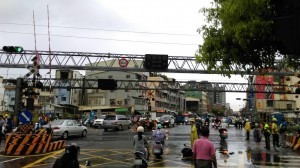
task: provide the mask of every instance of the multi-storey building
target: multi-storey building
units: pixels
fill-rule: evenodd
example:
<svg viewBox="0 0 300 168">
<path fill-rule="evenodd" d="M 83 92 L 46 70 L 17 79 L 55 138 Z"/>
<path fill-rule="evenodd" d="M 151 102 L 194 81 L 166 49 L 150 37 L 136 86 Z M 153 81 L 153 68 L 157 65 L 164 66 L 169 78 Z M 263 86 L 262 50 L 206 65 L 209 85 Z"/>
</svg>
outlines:
<svg viewBox="0 0 300 168">
<path fill-rule="evenodd" d="M 0 113 L 2 113 L 6 112 L 10 110 L 9 106 L 10 104 L 9 98 L 10 94 L 5 92 L 5 87 L 3 83 L 3 78 L 4 77 L 0 76 Z"/>
<path fill-rule="evenodd" d="M 299 111 L 300 105 L 300 103 L 299 94 L 276 94 L 272 93 L 273 89 L 279 90 L 283 92 L 292 93 L 295 91 L 293 90 L 288 90 L 283 86 L 286 85 L 297 85 L 299 78 L 295 76 L 276 76 L 266 75 L 264 76 L 258 75 L 253 77 L 253 83 L 258 84 L 265 84 L 265 86 L 264 87 L 256 88 L 256 91 L 270 91 L 271 93 L 255 93 L 253 97 L 254 101 L 254 112 L 256 112 L 258 119 L 265 120 L 269 120 L 271 116 L 269 115 L 273 112 L 280 112 L 284 113 L 286 117 L 290 118 L 295 117 L 293 118 L 297 117 Z M 275 89 L 271 86 L 272 84 L 278 85 Z"/>
</svg>

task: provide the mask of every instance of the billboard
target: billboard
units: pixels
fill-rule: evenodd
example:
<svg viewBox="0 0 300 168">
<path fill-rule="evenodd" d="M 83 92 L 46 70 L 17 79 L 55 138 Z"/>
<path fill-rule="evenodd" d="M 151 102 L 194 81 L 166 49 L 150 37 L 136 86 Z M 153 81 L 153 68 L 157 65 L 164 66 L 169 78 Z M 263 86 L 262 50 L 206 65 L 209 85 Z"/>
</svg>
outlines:
<svg viewBox="0 0 300 168">
<path fill-rule="evenodd" d="M 272 92 L 274 87 L 269 85 L 273 85 L 274 81 L 274 77 L 269 75 L 265 75 L 263 76 L 257 75 L 256 77 L 255 84 L 259 84 L 260 86 L 256 86 L 256 92 L 263 92 L 267 91 L 268 92 Z M 269 99 L 274 100 L 274 93 L 256 93 L 256 99 Z M 261 86 L 262 84 L 264 86 Z"/>
</svg>

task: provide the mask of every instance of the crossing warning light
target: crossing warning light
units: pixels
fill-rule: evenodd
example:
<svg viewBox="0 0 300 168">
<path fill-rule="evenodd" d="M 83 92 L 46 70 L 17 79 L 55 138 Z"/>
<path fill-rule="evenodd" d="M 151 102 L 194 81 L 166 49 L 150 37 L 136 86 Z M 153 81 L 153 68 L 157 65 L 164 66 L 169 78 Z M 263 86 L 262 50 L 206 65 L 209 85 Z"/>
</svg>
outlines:
<svg viewBox="0 0 300 168">
<path fill-rule="evenodd" d="M 3 46 L 2 50 L 3 48 L 3 51 L 11 53 L 21 53 L 23 50 L 23 48 L 19 46 Z"/>
</svg>

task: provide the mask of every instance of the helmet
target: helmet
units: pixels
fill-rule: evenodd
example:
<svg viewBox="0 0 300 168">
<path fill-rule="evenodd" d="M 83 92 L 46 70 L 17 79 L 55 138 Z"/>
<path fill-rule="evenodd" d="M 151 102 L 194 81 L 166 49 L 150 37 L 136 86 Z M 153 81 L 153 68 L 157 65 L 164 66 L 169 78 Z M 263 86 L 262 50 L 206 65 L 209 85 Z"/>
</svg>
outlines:
<svg viewBox="0 0 300 168">
<path fill-rule="evenodd" d="M 137 132 L 144 132 L 144 128 L 141 126 L 140 125 L 137 129 Z"/>
<path fill-rule="evenodd" d="M 162 128 L 162 125 L 161 124 L 157 124 L 157 128 L 160 129 Z"/>
<path fill-rule="evenodd" d="M 196 119 L 192 118 L 191 117 L 190 122 L 195 122 L 195 120 Z"/>
<path fill-rule="evenodd" d="M 259 124 L 257 123 L 255 123 L 255 125 L 257 128 Z"/>
<path fill-rule="evenodd" d="M 246 119 L 246 122 L 250 121 L 248 120 L 250 119 Z"/>
<path fill-rule="evenodd" d="M 276 122 L 278 120 L 275 118 L 273 118 L 272 121 Z"/>
</svg>

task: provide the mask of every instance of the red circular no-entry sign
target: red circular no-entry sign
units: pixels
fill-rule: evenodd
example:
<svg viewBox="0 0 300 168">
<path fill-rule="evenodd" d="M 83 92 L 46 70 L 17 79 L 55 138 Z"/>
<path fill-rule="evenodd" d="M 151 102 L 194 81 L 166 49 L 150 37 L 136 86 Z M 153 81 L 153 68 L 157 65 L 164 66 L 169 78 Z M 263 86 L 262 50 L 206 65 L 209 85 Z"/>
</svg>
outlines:
<svg viewBox="0 0 300 168">
<path fill-rule="evenodd" d="M 119 66 L 123 68 L 128 66 L 128 62 L 129 63 L 127 59 L 123 58 L 122 57 L 119 61 Z"/>
</svg>

